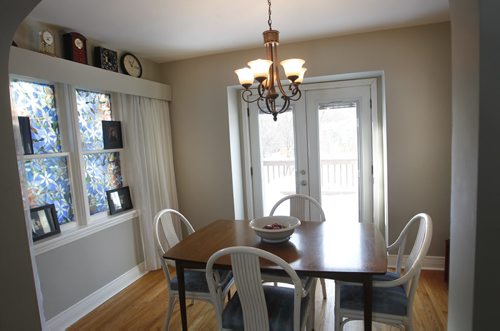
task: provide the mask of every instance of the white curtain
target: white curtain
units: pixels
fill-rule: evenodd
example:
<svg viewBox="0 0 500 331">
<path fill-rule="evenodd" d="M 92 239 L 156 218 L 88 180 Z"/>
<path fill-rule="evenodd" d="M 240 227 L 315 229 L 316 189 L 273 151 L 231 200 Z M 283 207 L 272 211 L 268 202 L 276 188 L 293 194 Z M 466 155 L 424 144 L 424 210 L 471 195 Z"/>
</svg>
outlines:
<svg viewBox="0 0 500 331">
<path fill-rule="evenodd" d="M 127 182 L 131 189 L 134 207 L 139 210 L 139 220 L 143 246 L 145 264 L 146 270 L 154 270 L 160 268 L 161 266 L 156 254 L 153 227 L 153 218 L 158 211 L 165 208 L 178 209 L 177 193 L 176 188 L 172 153 L 171 130 L 168 101 L 122 94 L 119 98 L 119 104 L 120 113 L 118 117 L 122 122 L 125 161 L 122 167 Z"/>
</svg>

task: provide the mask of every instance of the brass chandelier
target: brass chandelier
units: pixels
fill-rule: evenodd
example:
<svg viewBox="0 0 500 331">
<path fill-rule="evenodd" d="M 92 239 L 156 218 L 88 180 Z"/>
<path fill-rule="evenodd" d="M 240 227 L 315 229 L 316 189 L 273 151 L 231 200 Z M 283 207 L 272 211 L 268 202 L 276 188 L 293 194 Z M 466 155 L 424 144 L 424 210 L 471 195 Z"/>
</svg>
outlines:
<svg viewBox="0 0 500 331">
<path fill-rule="evenodd" d="M 303 81 L 306 68 L 302 67 L 305 61 L 301 59 L 288 59 L 281 62 L 286 76 L 290 83 L 287 93 L 280 80 L 280 72 L 278 59 L 279 31 L 272 29 L 271 8 L 271 1 L 268 0 L 268 20 L 269 30 L 263 32 L 264 42 L 266 49 L 266 59 L 259 59 L 248 62 L 248 66 L 234 71 L 238 76 L 240 84 L 245 88 L 242 94 L 242 99 L 248 103 L 257 102 L 258 108 L 263 112 L 267 114 L 272 114 L 275 122 L 277 119 L 277 115 L 288 110 L 290 106 L 290 102 L 299 100 L 301 96 L 301 92 L 299 86 Z M 257 94 L 253 99 L 253 94 L 250 88 L 255 81 L 258 81 Z M 280 105 L 276 104 L 279 96 L 284 103 Z"/>
</svg>

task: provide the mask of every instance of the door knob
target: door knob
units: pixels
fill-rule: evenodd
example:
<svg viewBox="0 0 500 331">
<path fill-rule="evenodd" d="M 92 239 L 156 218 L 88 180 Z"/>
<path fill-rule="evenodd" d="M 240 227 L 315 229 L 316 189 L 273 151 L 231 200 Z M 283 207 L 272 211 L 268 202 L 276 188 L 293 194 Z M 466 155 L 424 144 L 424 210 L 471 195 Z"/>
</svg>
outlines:
<svg viewBox="0 0 500 331">
<path fill-rule="evenodd" d="M 306 173 L 306 171 L 305 170 L 301 170 L 300 173 L 301 175 L 305 175 Z"/>
</svg>

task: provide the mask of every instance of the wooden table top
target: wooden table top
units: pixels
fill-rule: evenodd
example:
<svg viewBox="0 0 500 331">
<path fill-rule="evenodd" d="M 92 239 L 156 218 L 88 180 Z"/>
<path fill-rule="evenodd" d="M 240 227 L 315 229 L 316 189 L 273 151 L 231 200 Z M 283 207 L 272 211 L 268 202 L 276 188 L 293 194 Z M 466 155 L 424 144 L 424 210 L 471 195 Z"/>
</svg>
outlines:
<svg viewBox="0 0 500 331">
<path fill-rule="evenodd" d="M 201 265 L 205 264 L 213 253 L 223 248 L 234 246 L 249 246 L 263 249 L 279 256 L 286 261 L 300 274 L 328 278 L 343 278 L 342 275 L 363 274 L 381 274 L 387 271 L 387 263 L 385 243 L 381 233 L 371 224 L 358 223 L 344 224 L 330 222 L 303 222 L 295 231 L 288 242 L 276 244 L 264 243 L 260 239 L 250 227 L 248 221 L 232 220 L 217 220 L 187 237 L 169 250 L 164 254 L 164 258 L 180 261 L 186 264 Z M 229 265 L 229 259 L 217 261 L 219 265 Z M 272 270 L 272 266 L 267 266 Z"/>
</svg>

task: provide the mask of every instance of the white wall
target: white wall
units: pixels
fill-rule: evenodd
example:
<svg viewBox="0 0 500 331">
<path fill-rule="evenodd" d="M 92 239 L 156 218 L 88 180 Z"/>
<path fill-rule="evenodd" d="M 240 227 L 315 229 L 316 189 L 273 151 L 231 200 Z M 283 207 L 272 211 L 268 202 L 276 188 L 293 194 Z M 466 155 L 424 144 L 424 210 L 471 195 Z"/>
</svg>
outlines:
<svg viewBox="0 0 500 331">
<path fill-rule="evenodd" d="M 479 21 L 477 1 L 450 0 L 452 37 L 452 86 L 453 123 L 452 148 L 452 166 L 451 219 L 449 304 L 448 326 L 450 330 L 472 330 L 474 283 L 474 273 L 476 238 L 477 191 L 479 112 Z"/>
<path fill-rule="evenodd" d="M 498 109 L 498 91 L 500 84 L 500 45 L 498 41 L 500 34 L 500 23 L 498 19 L 500 4 L 497 0 L 450 0 L 452 26 L 452 68 L 453 132 L 452 164 L 451 243 L 448 328 L 452 330 L 490 330 L 498 328 L 498 317 L 497 301 L 500 290 L 500 266 L 497 262 L 498 240 L 500 229 L 498 219 L 499 181 L 500 155 L 498 151 L 500 113 Z"/>
<path fill-rule="evenodd" d="M 444 240 L 449 238 L 451 108 L 450 81 L 450 30 L 448 22 L 412 28 L 398 29 L 290 44 L 280 44 L 280 58 L 299 57 L 306 59 L 307 77 L 380 70 L 385 72 L 387 107 L 389 226 L 390 239 L 394 240 L 410 217 L 419 212 L 428 212 L 435 222 L 434 238 L 430 250 L 430 255 L 444 255 Z M 198 228 L 216 219 L 234 217 L 228 121 L 227 86 L 237 85 L 237 78 L 233 71 L 252 59 L 264 56 L 264 47 L 255 49 L 168 63 L 163 65 L 163 81 L 172 87 L 173 101 L 171 106 L 175 163 L 180 209 Z"/>
<path fill-rule="evenodd" d="M 8 73 L 9 53 L 12 38 L 17 27 L 23 19 L 39 1 L 35 0 L 18 0 L 16 1 L 4 1 L 0 13 L 0 141 L 2 153 L 2 162 L 0 162 L 0 203 L 2 230 L 0 234 L 0 249 L 2 268 L 0 275 L 0 329 L 5 330 L 37 330 L 41 328 L 41 321 L 29 248 L 29 232 L 26 226 L 21 198 L 13 131 L 11 120 Z"/>
</svg>

